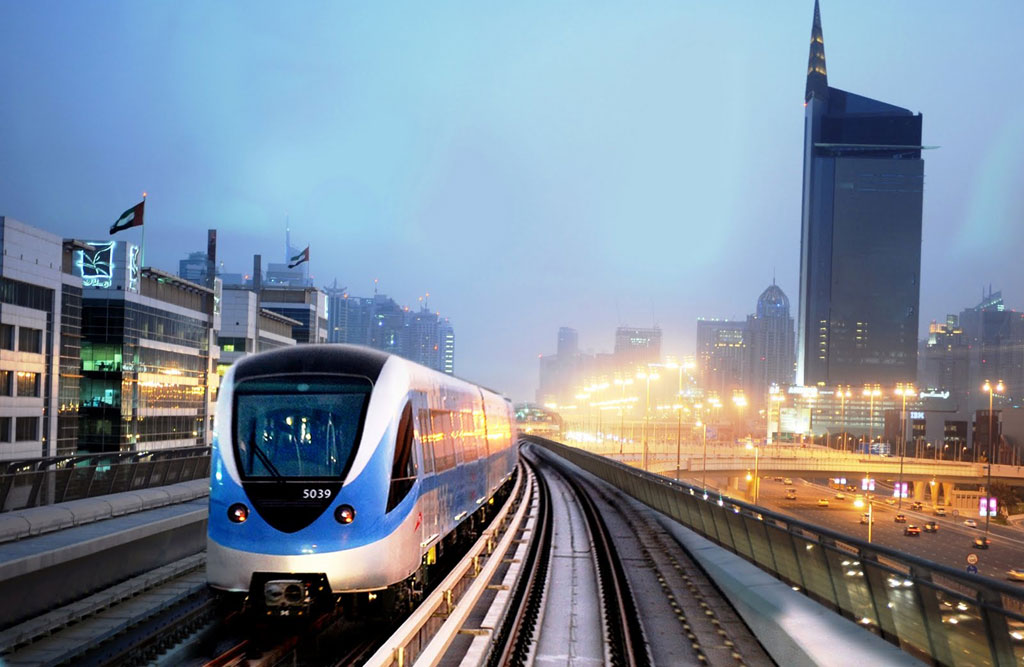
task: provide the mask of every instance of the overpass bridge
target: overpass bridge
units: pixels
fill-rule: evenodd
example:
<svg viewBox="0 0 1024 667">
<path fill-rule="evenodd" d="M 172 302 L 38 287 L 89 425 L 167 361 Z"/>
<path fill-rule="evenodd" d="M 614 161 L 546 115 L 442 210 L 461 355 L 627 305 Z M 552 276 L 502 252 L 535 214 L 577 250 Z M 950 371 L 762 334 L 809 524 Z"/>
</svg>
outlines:
<svg viewBox="0 0 1024 667">
<path fill-rule="evenodd" d="M 717 479 L 725 478 L 733 489 L 744 487 L 748 473 L 763 476 L 770 474 L 791 477 L 845 477 L 857 486 L 861 478 L 868 477 L 880 480 L 901 480 L 908 483 L 908 495 L 919 501 L 927 500 L 953 507 L 974 508 L 989 475 L 989 463 L 908 457 L 900 457 L 840 451 L 819 446 L 779 445 L 746 446 L 735 444 L 709 446 L 706 453 L 700 444 L 682 443 L 677 452 L 674 446 L 661 444 L 649 452 L 646 470 L 661 474 L 678 472 L 679 476 L 692 478 L 705 475 Z M 993 464 L 991 468 L 991 481 L 1015 485 L 1024 484 L 1024 466 Z M 580 448 L 638 467 L 643 467 L 643 452 L 631 451 L 620 454 L 614 449 L 584 446 Z M 957 488 L 957 484 L 970 489 Z"/>
</svg>

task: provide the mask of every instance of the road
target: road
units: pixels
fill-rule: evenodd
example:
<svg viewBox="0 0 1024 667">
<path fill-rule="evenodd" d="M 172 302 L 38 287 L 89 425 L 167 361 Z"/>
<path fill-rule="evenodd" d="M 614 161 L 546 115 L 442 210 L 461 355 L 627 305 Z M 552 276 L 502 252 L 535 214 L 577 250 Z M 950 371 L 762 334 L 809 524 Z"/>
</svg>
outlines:
<svg viewBox="0 0 1024 667">
<path fill-rule="evenodd" d="M 895 523 L 896 509 L 885 503 L 885 497 L 878 495 L 873 506 L 874 525 L 872 533 L 872 542 L 961 570 L 966 570 L 968 554 L 975 554 L 978 558 L 977 566 L 979 574 L 1006 581 L 1006 571 L 1012 567 L 1024 568 L 1024 532 L 1001 526 L 990 527 L 991 547 L 987 550 L 972 548 L 973 538 L 984 535 L 984 520 L 976 517 L 980 528 L 967 528 L 962 524 L 967 517 L 935 517 L 931 505 L 924 505 L 924 511 L 911 511 L 909 501 L 904 500 L 902 512 L 907 517 L 907 524 Z M 791 486 L 770 477 L 762 480 L 758 504 L 768 509 L 857 538 L 868 540 L 868 526 L 859 522 L 868 508 L 859 509 L 853 506 L 854 492 L 844 492 L 845 500 L 835 499 L 836 490 L 810 480 L 794 479 Z M 916 525 L 923 530 L 919 536 L 904 536 L 905 525 Z M 925 533 L 923 527 L 926 521 L 934 521 L 940 526 L 937 533 Z M 787 487 L 797 489 L 797 500 L 788 500 L 784 498 Z M 820 498 L 829 500 L 829 507 L 817 506 Z M 700 480 L 686 479 L 690 483 L 700 484 Z"/>
</svg>

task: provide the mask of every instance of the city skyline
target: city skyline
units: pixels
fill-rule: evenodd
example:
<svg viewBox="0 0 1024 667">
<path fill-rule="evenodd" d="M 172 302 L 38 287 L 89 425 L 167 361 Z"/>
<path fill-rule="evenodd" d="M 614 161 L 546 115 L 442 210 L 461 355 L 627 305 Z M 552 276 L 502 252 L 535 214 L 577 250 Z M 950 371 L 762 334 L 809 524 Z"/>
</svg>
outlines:
<svg viewBox="0 0 1024 667">
<path fill-rule="evenodd" d="M 601 349 L 617 326 L 661 326 L 666 354 L 694 350 L 692 321 L 698 316 L 739 317 L 775 272 L 785 293 L 797 295 L 802 105 L 811 1 L 769 9 L 747 2 L 743 11 L 658 4 L 630 14 L 610 8 L 502 8 L 502 14 L 451 8 L 327 8 L 274 11 L 268 4 L 248 8 L 114 4 L 91 10 L 70 5 L 55 15 L 28 6 L 3 9 L 12 56 L 0 69 L 14 94 L 0 114 L 0 213 L 66 237 L 100 238 L 116 216 L 147 190 L 147 265 L 174 272 L 178 260 L 204 246 L 206 228 L 218 228 L 226 270 L 247 273 L 254 253 L 274 258 L 288 218 L 296 247 L 312 246 L 310 269 L 320 287 L 337 280 L 356 294 L 370 294 L 374 277 L 400 301 L 429 290 L 441 310 L 459 325 L 459 374 L 524 400 L 536 386 L 536 355 L 550 351 L 550 333 L 566 324 L 580 331 L 580 349 Z M 1012 285 L 1024 284 L 1024 268 L 1012 260 L 1023 239 L 1024 200 L 1015 187 L 1024 164 L 1024 105 L 1010 81 L 1024 50 L 1014 35 L 1024 11 L 1018 4 L 901 6 L 823 3 L 831 73 L 846 89 L 926 113 L 923 143 L 942 147 L 927 156 L 920 329 L 976 300 L 982 284 L 1005 289 L 1012 308 L 1020 303 Z M 120 234 L 137 242 L 139 229 Z"/>
</svg>

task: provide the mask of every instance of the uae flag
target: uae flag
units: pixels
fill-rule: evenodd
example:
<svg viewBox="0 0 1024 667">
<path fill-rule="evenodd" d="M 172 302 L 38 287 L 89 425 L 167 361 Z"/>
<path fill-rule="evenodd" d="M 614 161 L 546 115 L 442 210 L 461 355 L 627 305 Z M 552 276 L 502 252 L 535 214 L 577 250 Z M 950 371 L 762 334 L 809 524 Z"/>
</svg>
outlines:
<svg viewBox="0 0 1024 667">
<path fill-rule="evenodd" d="M 112 235 L 118 232 L 129 228 L 143 225 L 144 205 L 146 200 L 144 200 L 123 213 L 118 219 L 110 228 L 109 233 Z"/>
<path fill-rule="evenodd" d="M 299 265 L 305 262 L 309 262 L 309 255 L 310 249 L 308 245 L 303 251 L 297 254 L 291 258 L 291 263 L 289 264 L 289 268 L 294 268 Z"/>
</svg>

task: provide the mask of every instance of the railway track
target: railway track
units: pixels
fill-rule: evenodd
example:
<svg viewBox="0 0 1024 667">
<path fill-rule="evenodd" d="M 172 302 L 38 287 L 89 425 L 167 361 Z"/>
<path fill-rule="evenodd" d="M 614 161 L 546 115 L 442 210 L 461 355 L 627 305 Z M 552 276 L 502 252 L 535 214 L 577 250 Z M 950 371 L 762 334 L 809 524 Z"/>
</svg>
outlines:
<svg viewBox="0 0 1024 667">
<path fill-rule="evenodd" d="M 223 613 L 206 589 L 202 569 L 196 562 L 165 583 L 175 591 L 153 585 L 151 598 L 164 600 L 156 607 L 136 595 L 108 608 L 116 618 L 133 616 L 120 605 L 133 603 L 139 610 L 136 620 L 98 632 L 83 632 L 90 617 L 105 623 L 102 609 L 65 629 L 79 635 L 93 634 L 92 645 L 56 652 L 34 641 L 2 657 L 6 664 L 152 664 L 221 667 L 269 665 L 376 665 L 447 664 L 512 665 L 540 664 L 572 658 L 576 663 L 636 666 L 663 664 L 762 665 L 772 662 L 707 578 L 657 523 L 651 511 L 539 450 L 527 446 L 510 498 L 476 542 L 408 617 L 390 622 L 365 623 L 333 612 L 295 630 L 271 626 L 255 633 L 236 615 Z M 38 639 L 53 645 L 60 629 Z"/>
</svg>

